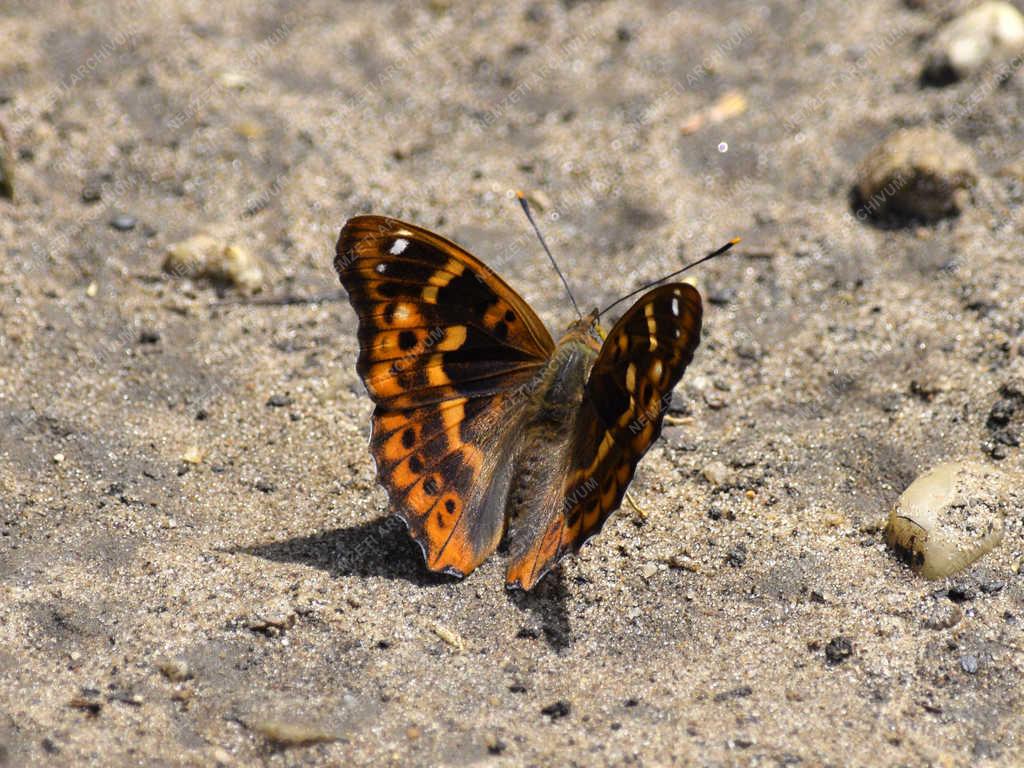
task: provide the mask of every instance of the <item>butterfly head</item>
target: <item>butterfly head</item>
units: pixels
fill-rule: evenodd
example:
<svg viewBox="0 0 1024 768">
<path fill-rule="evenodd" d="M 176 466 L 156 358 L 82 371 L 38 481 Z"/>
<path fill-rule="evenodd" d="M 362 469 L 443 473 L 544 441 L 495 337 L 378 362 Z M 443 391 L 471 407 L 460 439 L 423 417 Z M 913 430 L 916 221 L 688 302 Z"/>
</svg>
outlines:
<svg viewBox="0 0 1024 768">
<path fill-rule="evenodd" d="M 565 337 L 575 336 L 581 339 L 596 339 L 600 341 L 604 336 L 599 324 L 599 310 L 595 308 L 589 312 L 570 324 L 566 330 Z"/>
</svg>

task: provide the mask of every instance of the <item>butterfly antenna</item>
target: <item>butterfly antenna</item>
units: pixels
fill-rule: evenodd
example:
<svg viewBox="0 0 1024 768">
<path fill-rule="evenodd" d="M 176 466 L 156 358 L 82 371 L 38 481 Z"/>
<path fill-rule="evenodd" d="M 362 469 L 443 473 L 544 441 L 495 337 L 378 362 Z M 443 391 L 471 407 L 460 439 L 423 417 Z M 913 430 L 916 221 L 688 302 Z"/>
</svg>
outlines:
<svg viewBox="0 0 1024 768">
<path fill-rule="evenodd" d="M 692 268 L 719 256 L 729 251 L 732 247 L 740 242 L 741 238 L 735 237 L 719 248 L 699 259 L 670 274 L 648 283 L 611 303 L 599 312 L 599 317 L 618 304 L 664 281 L 672 278 L 687 271 Z"/>
<path fill-rule="evenodd" d="M 516 196 L 526 216 L 533 228 L 539 240 L 551 263 L 561 280 L 578 316 L 582 319 L 582 314 L 572 293 L 568 283 L 564 275 L 558 266 L 539 229 L 533 217 L 527 200 L 522 191 L 516 191 Z"/>
</svg>

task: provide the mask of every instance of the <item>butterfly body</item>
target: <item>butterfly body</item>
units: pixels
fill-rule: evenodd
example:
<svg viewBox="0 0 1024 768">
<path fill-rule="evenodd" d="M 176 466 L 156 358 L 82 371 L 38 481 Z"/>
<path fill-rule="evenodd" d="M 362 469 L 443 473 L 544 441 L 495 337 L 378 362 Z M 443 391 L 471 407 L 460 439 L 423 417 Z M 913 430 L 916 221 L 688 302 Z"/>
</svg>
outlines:
<svg viewBox="0 0 1024 768">
<path fill-rule="evenodd" d="M 478 260 L 450 241 L 413 225 L 381 216 L 358 216 L 346 223 L 339 238 L 335 266 L 358 316 L 360 351 L 357 368 L 375 405 L 371 446 L 380 483 L 387 489 L 393 512 L 405 520 L 430 569 L 464 577 L 488 557 L 507 534 L 512 546 L 506 584 L 530 590 L 559 559 L 598 532 L 609 515 L 619 506 L 639 460 L 659 434 L 666 403 L 698 344 L 702 309 L 699 294 L 689 284 L 665 284 L 649 292 L 625 313 L 602 344 L 596 310 L 572 324 L 556 345 L 526 302 Z"/>
</svg>

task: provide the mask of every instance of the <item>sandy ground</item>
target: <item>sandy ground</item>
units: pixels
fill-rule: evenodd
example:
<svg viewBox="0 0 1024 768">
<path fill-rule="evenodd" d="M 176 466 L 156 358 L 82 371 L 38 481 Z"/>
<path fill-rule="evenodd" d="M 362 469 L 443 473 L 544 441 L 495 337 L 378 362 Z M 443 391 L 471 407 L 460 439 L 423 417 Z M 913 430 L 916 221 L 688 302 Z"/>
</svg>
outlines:
<svg viewBox="0 0 1024 768">
<path fill-rule="evenodd" d="M 694 2 L 333 3 L 0 2 L 0 115 L 14 149 L 15 199 L 0 202 L 0 765 L 1015 765 L 1024 761 L 1021 449 L 1008 446 L 999 462 L 1010 496 L 1004 544 L 968 572 L 937 583 L 918 578 L 885 549 L 880 528 L 898 493 L 923 470 L 945 459 L 989 460 L 987 419 L 1002 386 L 1022 374 L 1024 76 L 987 88 L 984 75 L 944 87 L 921 87 L 922 52 L 941 24 L 968 3 Z M 530 595 L 505 593 L 501 553 L 462 582 L 429 575 L 400 526 L 388 520 L 366 447 L 370 406 L 355 375 L 354 313 L 338 296 L 331 251 L 344 219 L 365 211 L 402 217 L 455 238 L 502 273 L 557 334 L 572 318 L 561 288 L 510 196 L 517 187 L 535 194 L 543 227 L 582 305 L 602 304 L 737 234 L 743 247 L 699 272 L 706 303 L 704 340 L 675 400 L 687 423 L 671 428 L 647 456 L 632 487 L 650 518 L 620 511 L 582 553 Z M 927 225 L 879 225 L 855 217 L 850 197 L 861 157 L 896 127 L 943 123 L 976 157 L 979 179 L 959 217 Z M 321 304 L 239 303 L 237 292 L 161 273 L 167 245 L 202 231 L 241 246 L 265 263 L 265 297 L 331 297 Z M 687 135 L 680 127 L 732 90 L 747 100 L 745 112 Z M 329 739 L 306 747 L 274 744 L 290 728 L 293 739 Z M 728 471 L 718 486 L 704 476 L 715 461 Z"/>
</svg>

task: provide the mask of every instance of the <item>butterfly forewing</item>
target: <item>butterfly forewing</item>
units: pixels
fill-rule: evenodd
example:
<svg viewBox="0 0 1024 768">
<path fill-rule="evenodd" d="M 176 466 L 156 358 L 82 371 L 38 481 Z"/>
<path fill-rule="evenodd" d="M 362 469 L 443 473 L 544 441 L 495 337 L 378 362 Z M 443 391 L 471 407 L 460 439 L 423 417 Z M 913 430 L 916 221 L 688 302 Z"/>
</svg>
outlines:
<svg viewBox="0 0 1024 768">
<path fill-rule="evenodd" d="M 360 352 L 357 368 L 375 405 L 371 446 L 381 484 L 388 490 L 393 510 L 408 523 L 412 537 L 422 546 L 428 568 L 462 575 L 470 572 L 495 549 L 502 535 L 516 429 L 510 429 L 522 415 L 526 400 L 517 392 L 543 368 L 554 347 L 548 331 L 524 301 L 482 263 L 451 242 L 418 227 L 387 217 L 359 216 L 348 221 L 339 237 L 335 267 L 358 316 Z"/>
<path fill-rule="evenodd" d="M 691 360 L 700 338 L 702 307 L 699 293 L 690 285 L 679 283 L 661 286 L 646 294 L 624 314 L 609 333 L 592 368 L 568 448 L 568 470 L 558 487 L 546 494 L 546 509 L 538 510 L 533 539 L 518 550 L 506 574 L 509 585 L 530 589 L 564 553 L 574 550 L 598 532 L 609 515 L 619 507 L 639 461 L 660 434 L 664 413 L 672 392 Z"/>
</svg>

